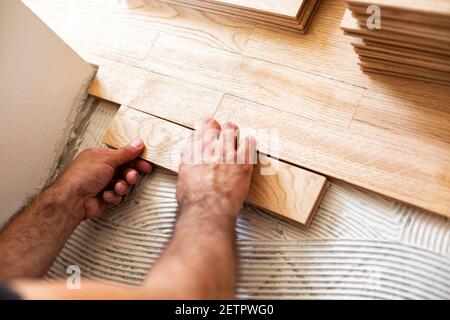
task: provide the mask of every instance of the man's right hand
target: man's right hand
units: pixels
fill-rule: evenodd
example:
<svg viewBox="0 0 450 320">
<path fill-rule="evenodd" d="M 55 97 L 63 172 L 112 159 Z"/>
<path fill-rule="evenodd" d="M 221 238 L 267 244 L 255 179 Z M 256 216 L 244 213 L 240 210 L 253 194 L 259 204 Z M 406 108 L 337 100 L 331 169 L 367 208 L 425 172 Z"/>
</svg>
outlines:
<svg viewBox="0 0 450 320">
<path fill-rule="evenodd" d="M 184 148 L 179 170 L 179 175 L 177 189 L 177 198 L 179 205 L 183 208 L 194 206 L 205 209 L 211 212 L 208 208 L 219 207 L 221 212 L 236 218 L 248 194 L 251 180 L 253 164 L 256 153 L 256 140 L 252 137 L 246 137 L 239 145 L 239 129 L 235 124 L 226 123 L 221 126 L 215 119 L 207 119 L 202 124 L 201 130 L 194 132 L 189 142 Z"/>
</svg>

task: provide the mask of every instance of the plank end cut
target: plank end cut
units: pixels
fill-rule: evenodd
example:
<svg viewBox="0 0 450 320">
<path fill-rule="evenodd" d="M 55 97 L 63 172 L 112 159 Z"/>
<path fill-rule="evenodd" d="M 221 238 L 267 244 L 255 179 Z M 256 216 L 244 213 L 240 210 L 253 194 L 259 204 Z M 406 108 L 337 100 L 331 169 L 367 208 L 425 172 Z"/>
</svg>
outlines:
<svg viewBox="0 0 450 320">
<path fill-rule="evenodd" d="M 328 182 L 325 177 L 303 169 L 260 154 L 258 163 L 255 167 L 252 179 L 252 183 L 247 200 L 248 204 L 277 215 L 284 219 L 297 222 L 303 226 L 309 227 L 328 186 Z M 102 141 L 107 145 L 116 149 L 127 144 L 136 137 L 143 138 L 145 145 L 145 150 L 140 157 L 158 166 L 177 173 L 182 149 L 193 130 L 171 122 L 125 106 L 121 106 L 117 114 L 106 131 Z"/>
</svg>

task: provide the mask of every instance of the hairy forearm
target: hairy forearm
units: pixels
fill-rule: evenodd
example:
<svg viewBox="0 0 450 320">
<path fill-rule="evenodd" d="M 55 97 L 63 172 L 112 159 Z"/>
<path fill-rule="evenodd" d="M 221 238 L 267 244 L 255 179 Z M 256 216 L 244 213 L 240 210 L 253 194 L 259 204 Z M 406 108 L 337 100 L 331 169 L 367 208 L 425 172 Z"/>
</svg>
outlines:
<svg viewBox="0 0 450 320">
<path fill-rule="evenodd" d="M 228 208 L 217 204 L 207 206 L 192 205 L 182 208 L 175 230 L 173 238 L 167 249 L 160 260 L 151 271 L 144 285 L 150 288 L 152 292 L 157 292 L 159 298 L 204 299 L 221 299 L 234 297 L 236 277 L 236 260 L 235 235 L 236 215 L 227 213 Z"/>
<path fill-rule="evenodd" d="M 35 198 L 10 221 L 0 233 L 0 279 L 11 279 L 21 277 L 39 277 L 43 276 L 55 258 L 69 236 L 82 220 L 83 214 L 82 204 L 74 198 L 70 197 L 71 192 L 56 184 L 40 194 Z"/>
</svg>

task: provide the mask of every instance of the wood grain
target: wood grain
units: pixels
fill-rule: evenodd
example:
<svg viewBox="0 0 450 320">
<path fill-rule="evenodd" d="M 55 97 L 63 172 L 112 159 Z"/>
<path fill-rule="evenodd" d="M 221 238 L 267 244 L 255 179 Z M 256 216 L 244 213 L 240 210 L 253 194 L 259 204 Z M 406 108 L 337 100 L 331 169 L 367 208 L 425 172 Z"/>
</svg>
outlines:
<svg viewBox="0 0 450 320">
<path fill-rule="evenodd" d="M 389 40 L 392 41 L 397 41 L 400 43 L 407 43 L 434 48 L 436 50 L 447 52 L 450 50 L 450 42 L 446 42 L 440 41 L 433 39 L 428 38 L 424 36 L 412 36 L 398 32 L 390 31 L 384 29 L 383 27 L 379 30 L 370 30 L 366 28 L 361 27 L 358 23 L 357 19 L 353 17 L 350 10 L 346 10 L 342 21 L 341 28 L 348 33 L 350 33 L 365 37 L 366 36 L 371 36 L 376 38 Z"/>
<path fill-rule="evenodd" d="M 304 225 L 309 225 L 328 184 L 326 179 L 322 176 L 276 160 L 261 156 L 259 164 L 255 168 L 252 180 L 252 185 L 247 199 L 248 203 L 273 213 L 275 213 Z M 143 137 L 146 147 L 141 157 L 157 165 L 178 173 L 181 152 L 184 145 L 192 133 L 192 130 L 127 107 L 122 106 L 104 136 L 103 142 L 113 147 L 122 147 L 135 137 Z M 261 175 L 261 168 L 272 171 L 277 174 L 269 175 Z"/>
<path fill-rule="evenodd" d="M 306 1 L 304 0 L 208 0 L 201 0 L 198 2 L 202 2 L 206 5 L 211 3 L 225 7 L 232 7 L 237 8 L 243 10 L 253 11 L 265 13 L 271 15 L 276 15 L 285 16 L 294 19 L 297 17 L 300 10 Z"/>
<path fill-rule="evenodd" d="M 181 80 L 177 80 L 169 77 L 146 70 L 119 63 L 109 61 L 102 64 L 89 90 L 89 94 L 114 102 L 118 104 L 123 104 L 188 127 L 194 127 L 194 123 L 206 117 L 211 117 L 214 113 L 224 94 L 207 88 L 194 85 Z"/>
<path fill-rule="evenodd" d="M 90 59 L 98 56 L 135 65 L 147 55 L 153 44 L 154 37 L 160 33 L 176 35 L 183 38 L 194 40 L 209 46 L 232 52 L 242 52 L 254 28 L 254 24 L 242 20 L 230 18 L 220 15 L 215 15 L 181 6 L 150 0 L 142 7 L 124 10 L 124 8 L 110 1 L 87 1 L 67 0 L 63 2 L 48 0 L 25 0 L 24 2 L 54 30 L 66 42 L 78 52 L 88 54 Z M 88 62 L 101 65 L 95 61 Z"/>
<path fill-rule="evenodd" d="M 178 4 L 200 10 L 252 21 L 259 24 L 265 24 L 277 28 L 288 29 L 302 33 L 306 32 L 320 4 L 320 0 L 293 0 L 273 1 L 275 0 L 263 1 L 223 0 L 162 0 L 169 3 Z"/>
<path fill-rule="evenodd" d="M 215 116 L 221 120 L 233 121 L 239 125 L 242 131 L 257 129 L 277 129 L 282 142 L 278 157 L 319 173 L 324 173 L 333 177 L 368 189 L 437 213 L 450 217 L 450 149 L 448 144 L 439 143 L 432 140 L 419 139 L 381 130 L 374 134 L 372 128 L 365 130 L 350 130 L 336 128 L 331 130 L 325 125 L 297 116 L 278 113 L 276 117 L 264 117 L 263 115 L 272 115 L 277 112 L 272 108 L 229 96 L 225 96 Z M 260 152 L 268 152 L 270 145 L 259 145 Z"/>
<path fill-rule="evenodd" d="M 429 0 L 425 1 L 405 0 L 397 0 L 394 2 L 390 0 L 345 0 L 348 4 L 356 6 L 366 7 L 372 4 L 375 5 L 398 12 L 406 11 L 409 12 L 417 12 L 428 15 L 446 16 L 450 16 L 450 2 L 447 0 Z"/>
<path fill-rule="evenodd" d="M 156 42 L 144 65 L 147 69 L 225 93 L 254 101 L 262 104 L 274 106 L 279 110 L 342 127 L 347 127 L 363 93 L 363 89 L 347 84 L 333 81 L 329 79 L 305 72 L 293 70 L 289 68 L 200 45 L 196 45 L 189 41 L 167 36 L 160 36 Z"/>
</svg>

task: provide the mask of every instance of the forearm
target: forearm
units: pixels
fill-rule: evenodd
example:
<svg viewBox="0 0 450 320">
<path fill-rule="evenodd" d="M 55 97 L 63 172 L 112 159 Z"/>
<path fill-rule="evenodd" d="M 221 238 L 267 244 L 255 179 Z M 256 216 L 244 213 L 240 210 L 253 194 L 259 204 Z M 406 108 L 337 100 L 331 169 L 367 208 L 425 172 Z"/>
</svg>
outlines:
<svg viewBox="0 0 450 320">
<path fill-rule="evenodd" d="M 236 215 L 225 211 L 229 209 L 217 203 L 206 207 L 198 206 L 189 206 L 182 209 L 175 230 L 173 238 L 171 242 L 160 260 L 151 271 L 144 285 L 153 292 L 157 292 L 160 298 L 205 299 L 233 298 L 235 293 L 236 267 L 235 229 L 236 221 Z"/>
<path fill-rule="evenodd" d="M 56 184 L 40 194 L 27 205 L 24 209 L 20 211 L 0 233 L 0 279 L 11 279 L 21 277 L 39 277 L 43 276 L 63 246 L 66 240 L 83 219 L 83 211 L 82 204 L 70 195 L 70 190 L 65 190 L 64 186 Z"/>
</svg>

